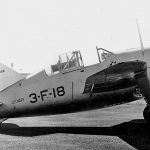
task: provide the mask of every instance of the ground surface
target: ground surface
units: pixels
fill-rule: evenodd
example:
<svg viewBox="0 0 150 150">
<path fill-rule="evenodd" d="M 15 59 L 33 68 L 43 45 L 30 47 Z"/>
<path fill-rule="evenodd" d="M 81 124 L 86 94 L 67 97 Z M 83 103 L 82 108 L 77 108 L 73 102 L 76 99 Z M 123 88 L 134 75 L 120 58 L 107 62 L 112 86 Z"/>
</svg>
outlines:
<svg viewBox="0 0 150 150">
<path fill-rule="evenodd" d="M 38 117 L 26 118 L 8 119 L 1 125 L 0 130 L 0 150 L 7 149 L 14 150 L 18 149 L 25 150 L 32 150 L 36 149 L 40 150 L 44 149 L 45 150 L 82 150 L 102 150 L 106 149 L 110 150 L 117 149 L 127 150 L 142 149 L 150 149 L 150 128 L 143 119 L 142 114 L 145 104 L 137 103 L 115 106 L 98 110 L 94 110 L 89 112 L 85 112 L 73 114 L 56 116 L 50 116 Z"/>
</svg>

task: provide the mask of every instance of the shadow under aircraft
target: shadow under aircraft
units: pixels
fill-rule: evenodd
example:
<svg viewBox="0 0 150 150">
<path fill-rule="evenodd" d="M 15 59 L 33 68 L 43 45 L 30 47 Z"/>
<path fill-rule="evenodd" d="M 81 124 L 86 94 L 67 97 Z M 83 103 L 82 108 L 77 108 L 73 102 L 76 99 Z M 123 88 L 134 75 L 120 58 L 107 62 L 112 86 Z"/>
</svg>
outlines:
<svg viewBox="0 0 150 150">
<path fill-rule="evenodd" d="M 128 122 L 124 122 L 120 124 L 108 127 L 47 127 L 41 126 L 43 127 L 19 127 L 18 125 L 9 123 L 3 123 L 1 126 L 0 130 L 0 134 L 3 134 L 17 136 L 30 137 L 44 135 L 57 134 L 55 133 L 73 134 L 92 135 L 101 135 L 112 136 L 116 136 L 123 140 L 130 145 L 136 148 L 137 149 L 150 149 L 150 128 L 143 119 L 140 119 L 136 120 L 132 120 Z"/>
</svg>

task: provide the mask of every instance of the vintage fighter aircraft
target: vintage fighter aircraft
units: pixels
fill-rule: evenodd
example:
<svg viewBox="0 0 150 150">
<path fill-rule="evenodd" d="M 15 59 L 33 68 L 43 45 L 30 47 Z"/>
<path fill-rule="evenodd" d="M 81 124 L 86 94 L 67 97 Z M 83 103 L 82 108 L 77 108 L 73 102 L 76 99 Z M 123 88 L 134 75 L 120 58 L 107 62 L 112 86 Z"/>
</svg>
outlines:
<svg viewBox="0 0 150 150">
<path fill-rule="evenodd" d="M 97 48 L 98 56 L 100 62 L 96 64 L 89 66 L 85 67 L 83 63 L 82 57 L 80 51 L 75 51 L 59 56 L 58 62 L 54 65 L 49 66 L 49 68 L 43 70 L 35 74 L 32 74 L 28 76 L 25 76 L 16 72 L 10 68 L 0 63 L 0 114 L 1 122 L 9 118 L 20 117 L 25 116 L 46 115 L 61 114 L 101 108 L 124 103 L 130 102 L 139 99 L 140 92 L 146 98 L 147 106 L 144 111 L 144 117 L 146 121 L 150 122 L 150 76 L 150 49 L 146 48 L 143 52 L 141 49 L 136 49 L 131 51 L 115 54 L 106 50 L 102 49 L 104 51 L 100 53 L 100 49 Z"/>
<path fill-rule="evenodd" d="M 139 99 L 143 96 L 146 101 L 147 105 L 143 112 L 144 119 L 150 124 L 150 48 L 144 49 L 140 32 L 137 21 L 138 30 L 141 46 L 141 48 L 137 49 L 133 49 L 129 51 L 123 52 L 116 54 L 109 51 L 101 48 L 97 48 L 99 63 L 89 66 L 84 66 L 82 58 L 80 51 L 75 51 L 61 55 L 60 54 L 58 62 L 54 65 L 49 66 L 49 68 L 43 70 L 37 73 L 26 76 L 26 75 L 18 73 L 12 69 L 0 63 L 0 124 L 4 121 L 9 118 L 28 116 L 45 115 L 49 115 L 67 113 L 96 109 L 107 107 L 114 105 L 131 102 Z"/>
</svg>

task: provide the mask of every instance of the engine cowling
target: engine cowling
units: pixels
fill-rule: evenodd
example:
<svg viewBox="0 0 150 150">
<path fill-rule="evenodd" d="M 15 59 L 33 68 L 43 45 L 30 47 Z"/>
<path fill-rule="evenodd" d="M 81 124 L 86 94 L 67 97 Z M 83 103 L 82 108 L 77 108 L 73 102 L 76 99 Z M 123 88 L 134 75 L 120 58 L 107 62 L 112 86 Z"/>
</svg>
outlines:
<svg viewBox="0 0 150 150">
<path fill-rule="evenodd" d="M 145 62 L 141 61 L 128 61 L 130 62 L 125 62 L 114 65 L 107 68 L 97 73 L 92 75 L 93 76 L 88 77 L 85 84 L 84 93 L 90 93 L 92 96 L 92 100 L 97 102 L 101 104 L 108 105 L 112 105 L 120 103 L 124 103 L 132 101 L 137 100 L 135 96 L 134 95 L 135 91 L 139 88 L 139 84 L 141 87 L 141 81 L 147 77 L 146 64 Z"/>
</svg>

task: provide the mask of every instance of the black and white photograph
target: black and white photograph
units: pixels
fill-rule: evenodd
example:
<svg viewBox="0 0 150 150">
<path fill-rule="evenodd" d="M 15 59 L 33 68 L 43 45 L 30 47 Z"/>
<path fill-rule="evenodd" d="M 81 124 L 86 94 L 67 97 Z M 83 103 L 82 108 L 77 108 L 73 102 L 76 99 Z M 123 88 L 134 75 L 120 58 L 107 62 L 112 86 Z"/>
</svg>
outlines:
<svg viewBox="0 0 150 150">
<path fill-rule="evenodd" d="M 1 0 L 0 3 L 0 150 L 150 150 L 150 22 L 149 18 L 150 12 L 150 1 L 145 0 L 62 0 Z"/>
</svg>

